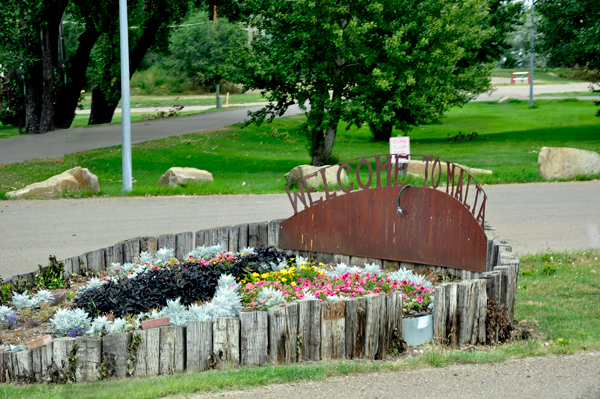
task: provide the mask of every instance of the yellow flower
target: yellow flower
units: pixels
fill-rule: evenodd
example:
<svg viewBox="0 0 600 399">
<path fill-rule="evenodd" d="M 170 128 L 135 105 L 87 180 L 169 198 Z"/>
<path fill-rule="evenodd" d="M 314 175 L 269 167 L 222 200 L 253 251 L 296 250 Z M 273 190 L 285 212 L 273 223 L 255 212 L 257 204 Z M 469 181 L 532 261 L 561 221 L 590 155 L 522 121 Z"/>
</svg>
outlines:
<svg viewBox="0 0 600 399">
<path fill-rule="evenodd" d="M 255 277 L 259 277 L 260 275 L 257 273 L 255 272 L 251 274 L 253 275 L 251 276 Z"/>
<path fill-rule="evenodd" d="M 287 278 L 282 278 L 281 281 L 285 283 L 287 280 Z"/>
<path fill-rule="evenodd" d="M 260 276 L 264 279 L 268 278 L 268 274 L 265 273 Z"/>
<path fill-rule="evenodd" d="M 295 286 L 296 284 L 297 283 L 293 282 L 289 285 Z"/>
</svg>

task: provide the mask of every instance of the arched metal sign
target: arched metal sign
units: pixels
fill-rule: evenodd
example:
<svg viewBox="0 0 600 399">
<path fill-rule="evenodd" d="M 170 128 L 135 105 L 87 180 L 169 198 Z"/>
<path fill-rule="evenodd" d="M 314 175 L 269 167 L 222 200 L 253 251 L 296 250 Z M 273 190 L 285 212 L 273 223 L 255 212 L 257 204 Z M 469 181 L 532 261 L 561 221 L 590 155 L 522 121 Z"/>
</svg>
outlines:
<svg viewBox="0 0 600 399">
<path fill-rule="evenodd" d="M 392 155 L 359 158 L 328 167 L 337 169 L 339 192 L 332 190 L 327 181 L 325 168 L 285 187 L 295 214 L 281 224 L 279 243 L 281 248 L 293 250 L 339 254 L 441 266 L 478 272 L 485 271 L 487 248 L 487 238 L 483 229 L 487 196 L 477 181 L 464 169 L 439 157 L 409 154 L 412 159 L 423 158 L 425 183 L 419 187 L 408 185 L 400 172 L 403 166 L 397 161 L 392 165 Z M 318 193 L 307 185 L 307 180 L 319 176 L 323 182 L 323 191 Z M 343 182 L 342 170 L 349 174 L 354 171 L 353 182 Z M 299 187 L 295 192 L 289 190 L 295 183 Z"/>
</svg>

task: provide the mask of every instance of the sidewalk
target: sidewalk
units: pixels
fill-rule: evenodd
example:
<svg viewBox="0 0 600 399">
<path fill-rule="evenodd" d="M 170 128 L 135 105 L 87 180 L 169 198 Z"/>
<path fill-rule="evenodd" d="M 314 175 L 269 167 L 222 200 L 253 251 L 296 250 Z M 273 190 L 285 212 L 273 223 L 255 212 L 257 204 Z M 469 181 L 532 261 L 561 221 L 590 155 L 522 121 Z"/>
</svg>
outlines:
<svg viewBox="0 0 600 399">
<path fill-rule="evenodd" d="M 562 399 L 567 398 L 600 399 L 600 352 L 589 352 L 575 355 L 553 355 L 535 358 L 511 359 L 501 363 L 458 365 L 440 368 L 427 368 L 415 371 L 360 374 L 345 376 L 330 377 L 323 381 L 317 381 L 272 385 L 253 389 L 222 392 L 192 396 L 193 399 L 218 397 L 223 398 L 262 399 L 297 398 L 329 398 L 351 399 L 374 398 L 382 399 L 411 398 L 427 398 L 446 399 L 464 398 L 523 399 L 527 398 Z"/>
</svg>

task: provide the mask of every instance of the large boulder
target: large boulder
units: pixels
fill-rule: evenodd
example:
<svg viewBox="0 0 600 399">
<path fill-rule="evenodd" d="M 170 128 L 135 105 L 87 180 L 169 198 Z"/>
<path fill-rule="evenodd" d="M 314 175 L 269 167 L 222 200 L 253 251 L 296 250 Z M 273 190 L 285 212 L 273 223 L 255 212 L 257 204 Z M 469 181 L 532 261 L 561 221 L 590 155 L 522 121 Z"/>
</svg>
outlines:
<svg viewBox="0 0 600 399">
<path fill-rule="evenodd" d="M 159 186 L 169 186 L 174 188 L 180 185 L 194 184 L 202 182 L 213 183 L 213 177 L 211 173 L 205 170 L 200 170 L 195 168 L 179 167 L 172 167 L 162 175 L 157 184 Z"/>
<path fill-rule="evenodd" d="M 57 175 L 53 176 L 44 181 L 32 184 L 18 190 L 6 193 L 6 198 L 13 199 L 18 199 L 25 198 L 29 196 L 37 196 L 49 198 L 53 198 L 58 197 L 64 190 L 77 191 L 81 189 L 89 189 L 97 194 L 100 190 L 97 176 L 92 173 L 86 168 L 82 168 L 78 166 Z"/>
<path fill-rule="evenodd" d="M 288 184 L 299 180 L 305 176 L 317 172 L 326 167 L 325 175 L 328 187 L 337 186 L 338 182 L 338 171 L 339 167 L 329 167 L 329 165 L 321 166 L 303 165 L 299 165 L 284 175 L 285 178 Z M 317 176 L 307 179 L 306 183 L 309 188 L 320 189 L 323 185 L 322 175 L 318 172 Z M 348 178 L 345 169 L 342 168 L 340 177 L 341 183 L 347 186 L 348 182 Z"/>
<path fill-rule="evenodd" d="M 538 158 L 538 167 L 540 176 L 545 180 L 560 179 L 568 179 L 579 176 L 592 176 L 600 174 L 600 154 L 593 151 L 589 151 L 572 148 L 560 147 L 541 147 Z"/>
<path fill-rule="evenodd" d="M 409 174 L 417 176 L 424 176 L 426 167 L 426 163 L 424 161 L 416 160 L 410 160 L 409 163 Z M 480 174 L 484 174 L 491 175 L 493 172 L 489 170 L 475 168 L 471 168 L 460 164 L 455 164 L 455 165 L 464 169 L 464 170 L 472 175 Z M 440 163 L 442 173 L 447 173 L 447 165 L 444 161 Z M 431 176 L 433 162 L 429 162 L 427 166 L 428 176 Z M 438 172 L 436 168 L 436 175 Z"/>
</svg>

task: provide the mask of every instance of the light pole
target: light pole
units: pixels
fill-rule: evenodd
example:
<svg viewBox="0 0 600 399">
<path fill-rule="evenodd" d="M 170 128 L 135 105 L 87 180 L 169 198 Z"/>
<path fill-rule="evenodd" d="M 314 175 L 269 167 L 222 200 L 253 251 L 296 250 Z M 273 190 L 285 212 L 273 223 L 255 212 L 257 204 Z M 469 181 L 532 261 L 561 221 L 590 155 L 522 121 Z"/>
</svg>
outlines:
<svg viewBox="0 0 600 399">
<path fill-rule="evenodd" d="M 534 75 L 533 77 L 534 71 L 534 0 L 532 0 L 531 5 L 531 31 L 530 54 L 530 73 L 529 77 L 530 77 L 529 81 L 530 85 L 530 91 L 529 108 L 533 108 L 534 105 L 533 100 L 533 83 Z"/>
<path fill-rule="evenodd" d="M 126 0 L 119 0 L 120 41 L 121 74 L 122 110 L 122 187 L 124 192 L 128 192 L 132 190 L 132 167 L 131 142 L 130 96 L 129 70 L 128 37 L 128 29 L 127 6 Z"/>
</svg>

